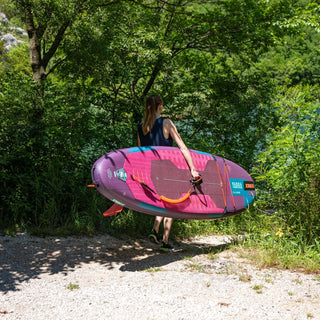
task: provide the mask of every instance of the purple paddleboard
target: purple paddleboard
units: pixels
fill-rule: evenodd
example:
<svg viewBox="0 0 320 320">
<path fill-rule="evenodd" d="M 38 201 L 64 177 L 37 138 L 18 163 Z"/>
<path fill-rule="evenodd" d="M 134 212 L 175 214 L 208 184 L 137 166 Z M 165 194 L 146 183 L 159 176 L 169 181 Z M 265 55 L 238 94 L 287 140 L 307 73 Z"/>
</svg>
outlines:
<svg viewBox="0 0 320 320">
<path fill-rule="evenodd" d="M 92 178 L 96 188 L 102 195 L 116 203 L 133 210 L 148 214 L 187 219 L 210 219 L 223 218 L 237 214 L 247 208 L 254 199 L 255 195 L 254 182 L 248 173 L 240 166 L 226 159 L 206 153 L 194 150 L 190 151 L 196 170 L 201 174 L 203 181 L 201 185 L 194 185 L 190 182 L 191 176 L 188 166 L 182 153 L 177 147 L 132 147 L 111 152 L 98 159 L 92 167 Z"/>
</svg>

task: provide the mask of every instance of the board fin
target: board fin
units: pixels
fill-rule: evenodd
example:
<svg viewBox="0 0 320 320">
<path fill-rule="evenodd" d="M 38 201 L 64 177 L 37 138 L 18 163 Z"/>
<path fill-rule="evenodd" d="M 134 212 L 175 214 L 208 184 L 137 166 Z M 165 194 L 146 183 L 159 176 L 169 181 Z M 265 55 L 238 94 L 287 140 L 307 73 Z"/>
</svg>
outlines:
<svg viewBox="0 0 320 320">
<path fill-rule="evenodd" d="M 123 206 L 120 205 L 116 203 L 114 203 L 108 210 L 103 213 L 103 216 L 111 216 L 115 215 L 119 213 L 123 210 Z"/>
</svg>

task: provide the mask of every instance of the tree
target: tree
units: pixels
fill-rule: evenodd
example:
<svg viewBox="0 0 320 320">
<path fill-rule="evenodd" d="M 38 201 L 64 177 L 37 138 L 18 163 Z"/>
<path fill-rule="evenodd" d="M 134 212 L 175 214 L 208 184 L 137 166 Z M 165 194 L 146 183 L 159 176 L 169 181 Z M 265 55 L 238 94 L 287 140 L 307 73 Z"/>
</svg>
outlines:
<svg viewBox="0 0 320 320">
<path fill-rule="evenodd" d="M 61 1 L 17 0 L 12 0 L 16 4 L 24 18 L 29 39 L 30 55 L 30 63 L 33 73 L 33 78 L 38 84 L 60 64 L 66 57 L 57 57 L 57 52 L 61 44 L 65 37 L 67 31 L 77 19 L 81 19 L 84 12 L 95 10 L 96 6 L 99 5 L 99 1 Z M 102 4 L 106 6 L 120 2 L 120 0 L 116 1 L 107 1 Z M 54 61 L 48 69 L 49 64 L 53 59 Z"/>
</svg>

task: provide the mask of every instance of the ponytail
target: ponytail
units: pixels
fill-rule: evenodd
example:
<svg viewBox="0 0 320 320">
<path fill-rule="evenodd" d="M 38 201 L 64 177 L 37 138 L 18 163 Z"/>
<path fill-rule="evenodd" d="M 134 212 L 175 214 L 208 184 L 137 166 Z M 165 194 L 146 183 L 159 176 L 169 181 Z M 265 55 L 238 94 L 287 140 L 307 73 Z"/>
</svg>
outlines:
<svg viewBox="0 0 320 320">
<path fill-rule="evenodd" d="M 145 136 L 151 130 L 154 124 L 156 119 L 156 115 L 158 108 L 158 106 L 162 104 L 163 103 L 161 97 L 157 95 L 151 95 L 146 99 L 145 106 L 145 111 L 144 118 L 142 123 L 142 127 L 143 133 Z"/>
</svg>

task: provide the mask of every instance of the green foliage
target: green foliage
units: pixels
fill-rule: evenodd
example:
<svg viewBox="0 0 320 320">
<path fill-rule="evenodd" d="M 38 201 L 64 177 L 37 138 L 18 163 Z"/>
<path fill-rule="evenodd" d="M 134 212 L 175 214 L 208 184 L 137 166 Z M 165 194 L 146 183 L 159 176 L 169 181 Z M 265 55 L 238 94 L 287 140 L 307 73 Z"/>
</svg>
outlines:
<svg viewBox="0 0 320 320">
<path fill-rule="evenodd" d="M 283 230 L 279 229 L 276 234 L 266 234 L 262 235 L 252 234 L 243 241 L 242 245 L 244 249 L 244 255 L 245 257 L 254 261 L 262 267 L 274 267 L 276 266 L 282 268 L 296 270 L 303 270 L 310 272 L 318 273 L 319 271 L 320 263 L 319 265 L 320 251 L 319 243 L 316 239 L 314 245 L 307 245 L 299 243 L 296 238 L 288 237 L 283 235 Z M 241 251 L 241 247 L 237 250 Z"/>
<path fill-rule="evenodd" d="M 278 85 L 287 84 L 285 85 L 292 86 L 300 83 L 305 84 L 319 84 L 320 77 L 319 76 L 320 71 L 319 66 L 320 53 L 319 49 L 320 33 L 317 33 L 312 30 L 305 29 L 298 35 L 284 37 L 279 45 L 272 49 L 262 57 L 256 67 L 262 72 L 263 72 Z"/>
<path fill-rule="evenodd" d="M 106 204 L 104 199 L 99 198 L 87 189 L 86 185 L 91 182 L 90 171 L 91 165 L 97 157 L 97 152 L 104 153 L 111 148 L 113 144 L 98 133 L 102 130 L 100 124 L 96 124 L 97 119 L 100 115 L 90 101 L 86 101 L 80 91 L 79 87 L 74 86 L 70 87 L 48 84 L 45 91 L 45 95 L 41 96 L 36 85 L 31 81 L 11 73 L 1 84 L 1 114 L 2 124 L 0 133 L 1 167 L 1 197 L 4 204 L 1 210 L 1 221 L 3 226 L 14 224 L 25 226 L 37 226 L 54 228 L 72 223 L 80 230 L 91 232 L 99 228 L 102 223 L 101 211 Z M 94 151 L 88 143 L 90 140 L 94 141 Z M 41 121 L 37 121 L 39 113 L 42 114 Z"/>
<path fill-rule="evenodd" d="M 109 219 L 109 227 L 108 232 L 111 234 L 121 235 L 125 237 L 130 237 L 134 238 L 145 237 L 147 232 L 151 231 L 153 225 L 154 217 L 149 215 L 144 215 L 140 213 L 131 210 L 125 209 L 121 213 Z"/>
<path fill-rule="evenodd" d="M 295 30 L 306 27 L 311 28 L 317 32 L 320 32 L 319 15 L 320 11 L 320 7 L 319 3 L 317 3 L 311 0 L 301 0 L 296 3 L 298 4 L 294 9 L 294 14 L 281 23 L 281 28 L 286 28 Z"/>
<path fill-rule="evenodd" d="M 11 20 L 11 18 L 15 17 L 17 14 L 17 10 L 12 1 L 8 0 L 0 0 L 0 12 L 5 14 L 7 17 L 7 18 Z"/>
<path fill-rule="evenodd" d="M 183 126 L 182 121 L 178 118 L 178 128 L 188 144 L 197 149 L 201 146 L 207 151 L 233 160 L 249 170 L 252 166 L 255 153 L 259 151 L 264 142 L 263 138 L 265 131 L 277 121 L 274 112 L 265 104 L 273 92 L 271 81 L 262 76 L 258 76 L 254 69 L 247 69 L 252 61 L 246 56 L 240 56 L 225 54 L 219 54 L 214 57 L 209 54 L 201 55 L 195 53 L 191 56 L 194 60 L 193 67 L 186 76 L 179 77 L 179 81 L 173 81 L 169 92 L 173 94 L 181 90 L 181 94 L 177 93 L 169 110 L 173 115 L 179 107 L 189 112 L 189 126 Z M 232 123 L 232 130 L 229 129 Z"/>
<path fill-rule="evenodd" d="M 320 202 L 320 194 L 319 190 L 320 182 L 320 162 L 319 123 L 320 117 L 319 90 L 318 86 L 313 87 L 307 86 L 298 86 L 286 90 L 277 103 L 277 110 L 280 116 L 281 126 L 270 130 L 269 142 L 265 151 L 259 155 L 260 168 L 256 180 L 265 183 L 268 191 L 265 195 L 268 199 L 261 201 L 270 208 L 277 210 L 277 214 L 282 218 L 292 234 L 296 237 L 300 237 L 301 243 L 312 243 L 320 232 L 320 216 L 319 212 Z"/>
</svg>

